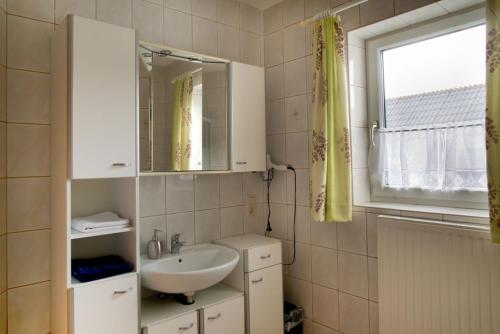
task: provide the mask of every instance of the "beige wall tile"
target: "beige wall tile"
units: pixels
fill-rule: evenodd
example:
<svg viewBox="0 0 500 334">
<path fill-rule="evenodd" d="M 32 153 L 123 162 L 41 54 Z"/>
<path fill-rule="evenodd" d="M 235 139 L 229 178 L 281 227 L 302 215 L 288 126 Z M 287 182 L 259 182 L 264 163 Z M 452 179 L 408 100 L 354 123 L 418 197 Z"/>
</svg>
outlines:
<svg viewBox="0 0 500 334">
<path fill-rule="evenodd" d="M 305 56 L 305 28 L 302 24 L 298 23 L 284 29 L 284 60 L 285 62 L 300 58 Z"/>
<path fill-rule="evenodd" d="M 330 5 L 329 0 L 309 0 L 305 1 L 305 17 L 309 17 L 314 15 L 329 8 Z"/>
<path fill-rule="evenodd" d="M 303 206 L 296 206 L 295 238 L 298 242 L 310 244 L 310 208 Z M 292 205 L 288 205 L 288 228 L 287 226 L 288 234 L 288 240 L 293 242 L 294 236 L 294 228 L 293 224 L 294 216 L 294 208 Z"/>
<path fill-rule="evenodd" d="M 251 32 L 257 34 L 262 34 L 262 21 L 263 19 L 261 11 L 256 8 L 245 3 L 240 3 L 240 29 Z"/>
<path fill-rule="evenodd" d="M 209 243 L 214 241 L 220 239 L 221 235 L 220 228 L 221 230 L 220 209 L 210 209 L 212 210 L 195 211 L 195 243 Z"/>
<path fill-rule="evenodd" d="M 240 31 L 240 60 L 241 62 L 257 66 L 262 66 L 263 62 L 263 40 L 261 36 L 248 32 L 244 31 Z"/>
<path fill-rule="evenodd" d="M 297 132 L 295 133 L 290 133 L 286 134 L 286 162 L 296 168 L 308 168 L 309 164 L 308 155 L 308 132 Z"/>
<path fill-rule="evenodd" d="M 240 13 L 239 2 L 232 0 L 217 0 L 217 21 L 224 24 L 233 26 L 238 28 L 240 19 L 239 20 Z"/>
<path fill-rule="evenodd" d="M 283 26 L 282 3 L 279 3 L 265 10 L 264 9 L 263 18 L 263 23 L 264 33 L 267 34 L 278 30 L 282 28 Z"/>
<path fill-rule="evenodd" d="M 96 0 L 55 0 L 56 23 L 58 24 L 62 22 L 68 14 L 73 14 L 84 17 L 94 19 L 96 18 Z"/>
<path fill-rule="evenodd" d="M 0 293 L 0 334 L 7 334 L 7 292 L 2 292 L 4 293 Z"/>
<path fill-rule="evenodd" d="M 377 220 L 378 214 L 367 213 L 367 238 L 368 256 L 375 257 L 377 257 Z"/>
<path fill-rule="evenodd" d="M 209 20 L 197 17 L 193 17 L 193 51 L 209 55 L 217 56 L 217 48 L 218 44 L 217 42 L 218 34 L 217 23 Z"/>
<path fill-rule="evenodd" d="M 264 235 L 266 227 L 266 221 L 267 215 L 264 219 L 264 204 L 257 204 L 256 209 L 254 214 L 250 214 L 250 209 L 248 206 L 244 206 L 244 234 L 253 234 Z"/>
<path fill-rule="evenodd" d="M 378 301 L 378 259 L 369 257 L 368 260 L 368 265 L 369 287 L 369 299 L 374 301 Z"/>
<path fill-rule="evenodd" d="M 337 233 L 338 231 L 338 246 L 339 250 L 365 255 L 367 254 L 366 229 L 366 214 L 358 212 L 353 212 L 352 218 L 352 222 L 342 223 L 338 224 Z"/>
<path fill-rule="evenodd" d="M 50 127 L 45 125 L 34 125 L 8 124 L 7 129 L 7 175 L 11 177 L 36 176 L 48 176 L 50 173 L 49 149 L 50 141 Z"/>
<path fill-rule="evenodd" d="M 192 5 L 191 0 L 164 0 L 164 5 L 165 7 L 173 9 L 182 11 L 187 13 L 191 13 L 191 9 Z"/>
<path fill-rule="evenodd" d="M 296 60 L 291 61 L 284 64 L 284 91 L 285 97 L 288 97 L 307 93 L 306 92 L 306 80 L 304 80 L 306 77 L 306 69 L 305 58 L 301 58 Z"/>
<path fill-rule="evenodd" d="M 166 177 L 166 210 L 167 214 L 194 211 L 194 183 L 192 175 L 170 175 Z"/>
<path fill-rule="evenodd" d="M 297 179 L 297 205 L 309 207 L 309 174 L 309 169 L 296 169 Z M 291 206 L 294 202 L 294 179 L 292 171 L 287 171 L 287 203 Z"/>
<path fill-rule="evenodd" d="M 271 237 L 281 239 L 283 240 L 287 238 L 287 206 L 283 204 L 271 204 L 271 217 L 270 219 L 273 231 L 270 234 Z M 267 215 L 268 210 L 266 206 L 265 211 L 265 215 Z M 287 258 L 284 254 L 284 256 L 285 262 Z M 288 251 L 288 247 L 283 247 L 286 248 Z"/>
<path fill-rule="evenodd" d="M 363 26 L 394 16 L 394 0 L 378 0 L 376 1 L 369 1 L 364 3 L 360 5 L 360 20 L 361 26 Z"/>
<path fill-rule="evenodd" d="M 312 317 L 313 321 L 317 322 L 330 328 L 339 329 L 339 294 L 337 290 L 335 290 L 323 287 L 317 285 L 313 285 L 313 315 Z"/>
<path fill-rule="evenodd" d="M 290 302 L 294 304 L 299 305 L 304 308 L 305 316 L 308 318 L 312 318 L 313 310 L 313 305 L 312 284 L 309 282 L 294 278 L 290 277 L 286 277 L 285 292 L 285 299 Z"/>
<path fill-rule="evenodd" d="M 196 175 L 194 183 L 195 191 L 195 210 L 201 210 L 217 208 L 220 206 L 220 190 L 219 175 Z"/>
<path fill-rule="evenodd" d="M 351 131 L 352 153 L 352 164 L 353 168 L 368 168 L 368 163 L 369 138 L 368 128 L 363 128 L 351 126 Z"/>
<path fill-rule="evenodd" d="M 22 16 L 44 21 L 50 22 L 54 22 L 54 0 L 7 0 L 7 13 Z"/>
<path fill-rule="evenodd" d="M 358 255 L 340 251 L 338 255 L 339 290 L 345 292 L 364 298 L 368 298 L 368 266 L 367 257 L 362 255 Z"/>
<path fill-rule="evenodd" d="M 216 20 L 217 16 L 217 1 L 215 0 L 192 0 L 192 14 L 201 17 L 214 21 Z"/>
<path fill-rule="evenodd" d="M 50 230 L 34 231 L 8 234 L 7 242 L 8 254 L 8 284 L 9 288 L 50 280 Z"/>
<path fill-rule="evenodd" d="M 149 177 L 139 177 L 140 193 L 140 216 L 143 217 L 166 214 L 165 205 L 165 177 L 161 176 L 153 176 Z"/>
<path fill-rule="evenodd" d="M 258 173 L 243 173 L 243 186 L 244 198 L 245 202 L 248 195 L 256 195 L 256 203 L 262 203 L 265 201 L 263 192 L 264 188 L 264 183 L 260 174 Z M 249 203 L 244 203 L 247 204 Z"/>
<path fill-rule="evenodd" d="M 283 63 L 284 58 L 283 54 L 284 50 L 283 45 L 283 31 L 278 31 L 268 35 L 264 37 L 264 52 L 265 66 L 268 67 L 274 66 Z"/>
<path fill-rule="evenodd" d="M 284 74 L 283 69 L 284 69 L 283 65 L 278 65 L 266 69 L 266 98 L 270 100 L 280 99 L 284 97 Z"/>
<path fill-rule="evenodd" d="M 104 22 L 125 27 L 132 27 L 132 0 L 97 0 L 97 19 Z"/>
<path fill-rule="evenodd" d="M 7 43 L 7 17 L 5 12 L 1 10 L 0 11 L 0 64 L 5 66 L 6 65 Z"/>
<path fill-rule="evenodd" d="M 7 50 L 8 66 L 14 68 L 45 72 L 50 72 L 50 40 L 53 30 L 53 24 L 46 23 L 9 15 L 7 20 L 8 32 L 8 39 L 9 41 Z"/>
<path fill-rule="evenodd" d="M 8 290 L 8 318 L 9 334 L 37 334 L 50 332 L 50 283 L 46 282 L 30 286 Z"/>
<path fill-rule="evenodd" d="M 233 27 L 221 24 L 218 24 L 218 56 L 227 59 L 234 61 L 239 61 L 239 30 Z"/>
<path fill-rule="evenodd" d="M 7 230 L 7 206 L 6 208 L 7 202 L 7 196 L 6 191 L 7 193 L 7 183 L 6 179 L 0 179 L 0 236 L 5 234 Z"/>
<path fill-rule="evenodd" d="M 8 83 L 7 90 L 7 118 L 9 122 L 46 124 L 50 124 L 50 75 L 41 73 L 9 69 L 7 72 L 7 79 Z"/>
<path fill-rule="evenodd" d="M 140 254 L 147 254 L 147 244 L 152 238 L 154 234 L 154 229 L 161 230 L 157 234 L 161 243 L 163 247 L 165 253 L 168 245 L 166 237 L 167 233 L 167 227 L 166 218 L 165 214 L 160 216 L 156 216 L 141 218 L 140 231 Z"/>
<path fill-rule="evenodd" d="M 22 178 L 8 179 L 7 184 L 7 190 L 8 208 L 7 212 L 8 228 L 8 232 L 16 232 L 30 230 L 50 228 L 50 178 Z"/>
<path fill-rule="evenodd" d="M 141 0 L 133 0 L 133 5 L 132 9 L 133 17 L 133 26 L 137 31 L 139 40 L 161 44 L 163 41 L 163 7 L 152 3 Z"/>
<path fill-rule="evenodd" d="M 369 322 L 370 334 L 378 334 L 379 332 L 379 318 L 378 303 L 377 303 L 370 301 L 369 304 Z"/>
<path fill-rule="evenodd" d="M 292 97 L 285 98 L 286 127 L 286 132 L 307 131 L 308 129 L 308 124 L 307 101 L 307 97 L 304 93 L 304 95 L 299 95 Z"/>
<path fill-rule="evenodd" d="M 438 1 L 439 0 L 396 0 L 394 1 L 395 11 L 395 15 L 399 15 L 400 14 L 417 8 L 422 7 L 426 5 L 431 4 Z"/>
<path fill-rule="evenodd" d="M 271 184 L 269 194 L 270 202 L 273 203 L 286 203 L 286 176 L 284 173 L 280 172 L 275 172 L 273 177 L 273 181 Z M 274 155 L 270 155 L 275 159 Z"/>
<path fill-rule="evenodd" d="M 337 247 L 337 228 L 338 224 L 332 223 L 311 221 L 311 243 L 314 245 L 336 249 Z"/>
<path fill-rule="evenodd" d="M 233 174 L 220 175 L 220 191 L 221 207 L 228 207 L 232 206 L 243 205 L 243 198 L 242 194 L 243 190 L 243 181 L 241 173 L 233 173 Z"/>
<path fill-rule="evenodd" d="M 337 277 L 338 273 L 337 262 L 337 251 L 332 249 L 321 247 L 312 246 L 312 282 L 316 284 L 335 289 L 339 288 L 338 287 L 338 281 Z"/>
<path fill-rule="evenodd" d="M 6 235 L 2 235 L 1 237 L 0 235 L 0 292 L 4 292 L 7 288 L 7 237 Z"/>
<path fill-rule="evenodd" d="M 336 331 L 325 326 L 321 325 L 317 323 L 313 323 L 312 326 L 313 334 L 337 334 L 341 332 Z"/>
<path fill-rule="evenodd" d="M 311 245 L 307 244 L 296 242 L 295 261 L 292 265 L 288 266 L 288 275 L 292 277 L 302 279 L 307 281 L 311 281 L 311 271 L 312 273 L 311 264 Z M 291 262 L 293 258 L 293 250 L 294 246 L 293 242 L 289 242 L 288 244 L 289 262 Z"/>
<path fill-rule="evenodd" d="M 221 226 L 221 238 L 243 234 L 243 206 L 236 206 L 235 207 L 221 208 L 221 220 L 220 222 Z"/>
<path fill-rule="evenodd" d="M 285 135 L 283 134 L 276 134 L 278 135 L 273 135 L 267 136 L 267 141 L 266 143 L 267 147 L 267 151 L 271 156 L 276 163 L 283 163 L 286 161 L 285 150 Z"/>
<path fill-rule="evenodd" d="M 299 22 L 304 19 L 304 9 L 305 7 L 304 0 L 284 0 L 282 3 L 283 19 L 283 23 L 285 27 L 291 24 Z"/>
<path fill-rule="evenodd" d="M 7 110 L 6 105 L 7 105 L 6 101 L 7 97 L 6 98 L 7 92 L 7 78 L 6 71 L 7 71 L 5 67 L 0 65 L 0 121 L 5 122 L 7 118 Z"/>
<path fill-rule="evenodd" d="M 7 155 L 7 127 L 6 123 L 0 122 L 0 178 L 4 177 L 6 176 L 7 164 L 7 159 L 6 161 Z"/>
<path fill-rule="evenodd" d="M 280 134 L 285 133 L 285 122 L 284 103 L 284 99 L 279 99 L 275 100 L 266 102 L 266 130 L 267 134 Z"/>
<path fill-rule="evenodd" d="M 340 331 L 344 333 L 369 334 L 368 300 L 360 298 L 347 294 L 341 292 L 339 300 L 340 308 Z"/>
<path fill-rule="evenodd" d="M 190 14 L 179 11 L 166 8 L 165 11 L 165 30 L 164 34 L 165 44 L 168 46 L 185 50 L 193 50 L 192 18 Z"/>
<path fill-rule="evenodd" d="M 360 27 L 360 6 L 356 6 L 351 8 L 340 13 L 339 14 L 340 19 L 341 17 L 342 26 L 344 30 L 344 32 L 347 32 Z"/>
</svg>

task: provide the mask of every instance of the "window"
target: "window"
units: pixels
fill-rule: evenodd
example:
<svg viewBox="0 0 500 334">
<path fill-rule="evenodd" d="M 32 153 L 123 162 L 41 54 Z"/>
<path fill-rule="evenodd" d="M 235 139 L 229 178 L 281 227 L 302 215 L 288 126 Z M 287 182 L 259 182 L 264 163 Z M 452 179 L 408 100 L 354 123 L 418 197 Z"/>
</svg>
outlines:
<svg viewBox="0 0 500 334">
<path fill-rule="evenodd" d="M 367 42 L 367 53 L 370 120 L 374 126 L 370 168 L 373 198 L 378 201 L 398 201 L 425 204 L 454 205 L 470 207 L 482 207 L 485 202 L 487 185 L 485 138 L 484 128 L 486 97 L 485 80 L 485 38 L 484 12 L 476 10 L 468 13 L 449 17 Z"/>
</svg>

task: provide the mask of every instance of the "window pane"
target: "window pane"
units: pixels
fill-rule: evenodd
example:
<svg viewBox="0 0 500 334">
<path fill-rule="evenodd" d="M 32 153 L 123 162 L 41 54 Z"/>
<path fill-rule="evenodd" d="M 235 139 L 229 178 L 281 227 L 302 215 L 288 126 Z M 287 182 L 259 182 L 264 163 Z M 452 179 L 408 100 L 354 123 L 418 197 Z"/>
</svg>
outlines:
<svg viewBox="0 0 500 334">
<path fill-rule="evenodd" d="M 431 125 L 445 125 L 452 126 L 458 123 L 480 121 L 484 120 L 485 96 L 485 25 L 463 30 L 422 41 L 382 51 L 383 61 L 385 116 L 385 127 L 390 128 L 408 127 L 419 128 Z"/>
</svg>

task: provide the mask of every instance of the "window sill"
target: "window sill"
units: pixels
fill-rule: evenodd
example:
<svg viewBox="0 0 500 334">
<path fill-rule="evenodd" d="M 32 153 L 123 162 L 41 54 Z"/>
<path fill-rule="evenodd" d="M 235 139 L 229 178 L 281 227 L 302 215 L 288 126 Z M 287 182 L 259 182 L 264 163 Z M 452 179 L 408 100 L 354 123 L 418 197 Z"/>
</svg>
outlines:
<svg viewBox="0 0 500 334">
<path fill-rule="evenodd" d="M 489 224 L 489 214 L 488 210 L 445 207 L 407 204 L 382 202 L 367 202 L 356 206 L 364 208 L 369 212 L 392 215 L 391 214 L 417 218 L 432 219 L 437 219 L 447 221 L 461 222 L 468 223 Z"/>
</svg>

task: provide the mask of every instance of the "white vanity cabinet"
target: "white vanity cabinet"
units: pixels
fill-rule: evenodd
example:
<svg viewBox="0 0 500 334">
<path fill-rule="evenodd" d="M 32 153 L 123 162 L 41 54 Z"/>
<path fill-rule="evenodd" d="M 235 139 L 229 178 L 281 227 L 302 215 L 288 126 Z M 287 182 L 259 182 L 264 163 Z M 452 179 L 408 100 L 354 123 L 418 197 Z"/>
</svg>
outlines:
<svg viewBox="0 0 500 334">
<path fill-rule="evenodd" d="M 266 168 L 266 132 L 265 99 L 265 76 L 263 68 L 231 61 L 230 70 L 231 137 L 231 170 L 234 172 L 243 172 L 264 171 Z"/>
<path fill-rule="evenodd" d="M 203 334 L 244 334 L 244 299 L 241 295 L 241 297 L 218 304 L 204 308 L 205 309 L 200 310 L 200 319 L 202 322 Z"/>
<path fill-rule="evenodd" d="M 54 134 L 60 141 L 62 136 L 68 137 L 68 162 L 71 179 L 131 177 L 136 175 L 136 118 L 136 46 L 134 30 L 75 16 L 68 16 L 54 34 L 52 49 L 53 54 L 52 61 L 52 100 L 54 104 L 52 121 L 65 126 L 65 130 Z"/>
<path fill-rule="evenodd" d="M 175 334 L 179 333 L 186 334 L 198 334 L 198 314 L 196 311 L 190 313 L 186 315 L 181 316 L 150 326 L 143 330 L 143 334 Z"/>
<path fill-rule="evenodd" d="M 243 235 L 219 240 L 217 243 L 237 250 L 240 254 L 240 259 L 235 269 L 223 282 L 228 285 L 245 292 L 245 314 L 246 334 L 283 334 L 283 286 L 282 269 L 281 240 L 255 235 Z"/>
<path fill-rule="evenodd" d="M 138 313 L 137 274 L 132 274 L 127 276 L 119 278 L 110 278 L 103 282 L 76 287 L 72 290 L 73 310 L 73 333 L 106 334 L 110 333 L 131 334 L 137 334 L 138 326 Z"/>
</svg>

